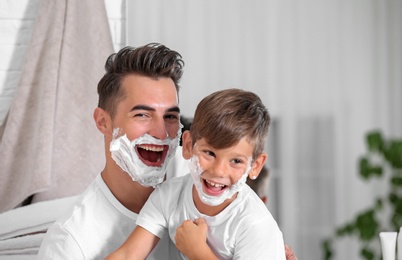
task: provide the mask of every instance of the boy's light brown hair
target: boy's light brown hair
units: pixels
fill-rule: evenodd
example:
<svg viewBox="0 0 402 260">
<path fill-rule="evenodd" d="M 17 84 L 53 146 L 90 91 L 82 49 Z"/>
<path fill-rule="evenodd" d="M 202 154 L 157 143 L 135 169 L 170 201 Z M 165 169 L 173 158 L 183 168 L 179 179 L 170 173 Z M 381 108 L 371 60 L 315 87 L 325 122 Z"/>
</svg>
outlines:
<svg viewBox="0 0 402 260">
<path fill-rule="evenodd" d="M 215 92 L 207 96 L 198 104 L 190 130 L 193 144 L 201 138 L 205 138 L 208 144 L 217 149 L 228 148 L 238 143 L 243 137 L 247 137 L 249 143 L 254 146 L 253 159 L 257 158 L 264 150 L 265 142 L 271 120 L 268 111 L 258 96 L 252 92 L 234 88 L 232 89 L 227 89 Z"/>
</svg>

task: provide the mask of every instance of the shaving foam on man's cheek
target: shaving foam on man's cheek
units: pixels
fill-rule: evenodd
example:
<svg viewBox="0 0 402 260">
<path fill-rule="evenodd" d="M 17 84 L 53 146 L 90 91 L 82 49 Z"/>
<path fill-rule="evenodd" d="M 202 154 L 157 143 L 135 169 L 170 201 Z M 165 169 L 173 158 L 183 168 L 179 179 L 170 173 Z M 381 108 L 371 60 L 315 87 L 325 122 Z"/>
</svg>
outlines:
<svg viewBox="0 0 402 260">
<path fill-rule="evenodd" d="M 132 180 L 137 182 L 146 187 L 154 187 L 163 182 L 167 167 L 170 161 L 173 157 L 178 146 L 181 135 L 181 128 L 180 126 L 176 136 L 174 139 L 168 137 L 164 140 L 160 140 L 153 137 L 148 134 L 146 134 L 134 140 L 130 141 L 125 134 L 119 137 L 117 137 L 120 132 L 118 128 L 114 129 L 113 134 L 113 139 L 110 145 L 110 151 L 113 159 L 120 168 L 131 176 Z M 141 161 L 134 147 L 142 144 L 168 145 L 169 147 L 164 163 L 159 167 L 148 166 Z"/>
<path fill-rule="evenodd" d="M 226 199 L 230 199 L 235 193 L 240 192 L 243 188 L 246 182 L 247 177 L 251 169 L 251 158 L 249 158 L 248 163 L 248 167 L 245 172 L 239 180 L 233 185 L 225 190 L 221 195 L 217 196 L 212 196 L 205 193 L 203 189 L 203 185 L 201 181 L 201 177 L 203 170 L 200 165 L 198 156 L 194 155 L 190 160 L 189 169 L 195 186 L 198 194 L 202 202 L 208 205 L 212 206 L 216 206 L 222 204 Z"/>
</svg>

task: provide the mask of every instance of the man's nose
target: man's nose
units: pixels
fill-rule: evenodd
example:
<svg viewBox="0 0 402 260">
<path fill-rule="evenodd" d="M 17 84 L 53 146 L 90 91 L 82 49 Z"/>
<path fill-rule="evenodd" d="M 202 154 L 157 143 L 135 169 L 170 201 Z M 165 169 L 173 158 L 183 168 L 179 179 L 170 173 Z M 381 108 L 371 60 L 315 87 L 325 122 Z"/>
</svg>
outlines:
<svg viewBox="0 0 402 260">
<path fill-rule="evenodd" d="M 161 140 L 165 140 L 169 135 L 169 133 L 168 133 L 165 121 L 162 119 L 155 119 L 153 122 L 149 131 L 149 134 L 154 137 Z"/>
</svg>

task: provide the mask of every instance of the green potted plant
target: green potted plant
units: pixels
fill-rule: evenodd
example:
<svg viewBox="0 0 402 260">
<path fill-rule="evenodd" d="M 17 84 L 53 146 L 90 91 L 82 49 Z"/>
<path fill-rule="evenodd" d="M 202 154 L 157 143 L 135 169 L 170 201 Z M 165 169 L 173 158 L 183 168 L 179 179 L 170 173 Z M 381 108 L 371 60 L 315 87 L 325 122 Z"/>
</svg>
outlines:
<svg viewBox="0 0 402 260">
<path fill-rule="evenodd" d="M 398 232 L 402 224 L 402 139 L 385 139 L 380 131 L 373 131 L 366 134 L 367 153 L 359 159 L 359 174 L 362 179 L 367 182 L 376 178 L 385 178 L 389 184 L 389 188 L 384 196 L 376 198 L 371 207 L 357 213 L 356 217 L 341 226 L 337 227 L 333 235 L 325 239 L 322 243 L 322 249 L 325 260 L 330 260 L 335 253 L 333 249 L 333 242 L 337 239 L 347 236 L 352 236 L 357 238 L 360 242 L 360 254 L 362 258 L 367 260 L 382 259 L 378 235 L 380 231 L 385 230 Z M 383 213 L 387 210 L 387 214 Z"/>
</svg>

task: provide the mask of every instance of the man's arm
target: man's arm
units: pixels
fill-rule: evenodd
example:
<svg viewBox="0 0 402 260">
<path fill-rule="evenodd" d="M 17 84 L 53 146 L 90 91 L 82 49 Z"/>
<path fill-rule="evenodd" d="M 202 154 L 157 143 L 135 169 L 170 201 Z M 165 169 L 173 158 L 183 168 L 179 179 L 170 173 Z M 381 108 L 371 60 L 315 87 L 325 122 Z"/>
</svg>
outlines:
<svg viewBox="0 0 402 260">
<path fill-rule="evenodd" d="M 159 242 L 159 238 L 140 226 L 137 226 L 124 243 L 118 249 L 104 259 L 107 260 L 130 259 L 132 260 L 137 259 L 145 259 L 150 253 L 157 244 Z"/>
</svg>

